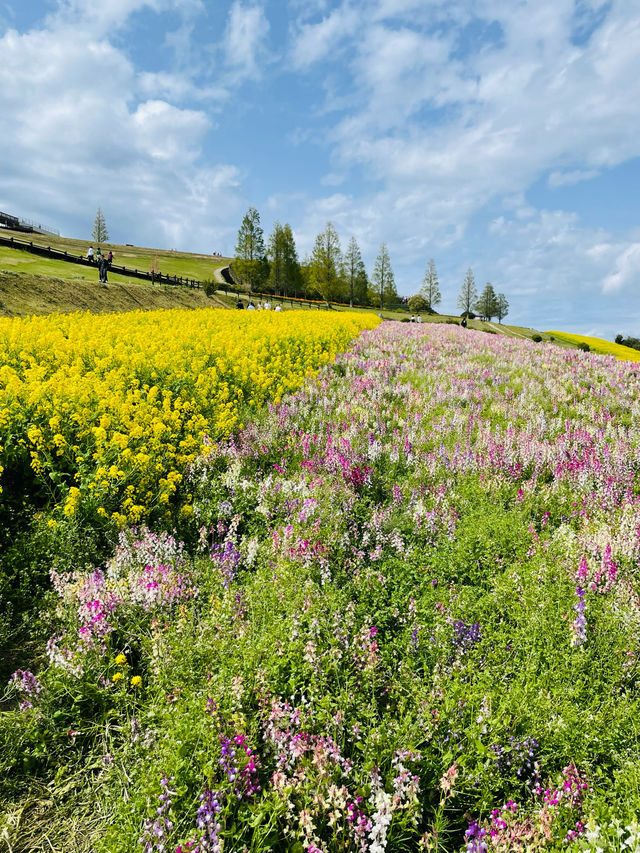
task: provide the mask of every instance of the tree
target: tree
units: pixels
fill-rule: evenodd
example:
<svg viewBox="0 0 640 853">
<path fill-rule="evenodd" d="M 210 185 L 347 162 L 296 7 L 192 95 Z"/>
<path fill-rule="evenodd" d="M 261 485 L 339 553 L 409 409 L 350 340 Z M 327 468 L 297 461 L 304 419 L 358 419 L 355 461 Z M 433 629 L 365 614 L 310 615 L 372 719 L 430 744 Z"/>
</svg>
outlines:
<svg viewBox="0 0 640 853">
<path fill-rule="evenodd" d="M 508 315 L 509 308 L 509 304 L 507 299 L 503 293 L 498 293 L 496 300 L 496 315 L 501 323 L 503 318 Z"/>
<path fill-rule="evenodd" d="M 426 312 L 430 311 L 429 303 L 422 293 L 410 296 L 407 302 L 409 309 L 413 312 Z"/>
<path fill-rule="evenodd" d="M 279 295 L 284 286 L 285 274 L 285 238 L 283 226 L 277 220 L 269 239 L 267 250 L 267 256 L 270 263 L 269 269 L 268 284 L 270 290 Z"/>
<path fill-rule="evenodd" d="M 481 317 L 490 321 L 498 312 L 497 297 L 491 283 L 487 282 L 480 296 L 475 305 L 475 310 Z"/>
<path fill-rule="evenodd" d="M 372 279 L 373 289 L 379 301 L 379 307 L 382 309 L 385 303 L 388 304 L 392 303 L 398 299 L 395 283 L 394 275 L 392 269 L 386 243 L 382 243 L 380 250 L 375 262 Z"/>
<path fill-rule="evenodd" d="M 441 294 L 439 288 L 439 283 L 434 260 L 430 259 L 424 276 L 423 283 L 420 293 L 426 301 L 428 306 L 425 310 L 432 312 L 435 305 L 439 304 L 441 300 Z"/>
<path fill-rule="evenodd" d="M 344 257 L 346 278 L 349 289 L 349 303 L 352 308 L 354 301 L 358 304 L 367 304 L 368 279 L 364 263 L 362 259 L 359 247 L 354 237 L 351 237 Z"/>
<path fill-rule="evenodd" d="M 263 234 L 258 211 L 254 208 L 250 207 L 244 217 L 240 228 L 238 232 L 237 245 L 235 249 L 235 259 L 233 264 L 234 272 L 239 276 L 243 283 L 247 283 L 251 291 L 266 279 L 268 272 Z"/>
<path fill-rule="evenodd" d="M 344 264 L 338 235 L 332 223 L 328 221 L 324 231 L 317 236 L 308 266 L 308 279 L 310 289 L 318 294 L 328 302 L 332 300 L 337 300 L 344 295 L 345 285 Z"/>
<path fill-rule="evenodd" d="M 458 297 L 457 304 L 463 314 L 468 314 L 472 312 L 474 304 L 477 298 L 477 291 L 473 274 L 471 268 L 468 268 Z"/>
<path fill-rule="evenodd" d="M 290 225 L 287 222 L 283 227 L 283 248 L 284 270 L 284 281 L 283 288 L 285 297 L 289 291 L 289 293 L 297 291 L 301 288 L 302 279 L 300 265 L 298 258 L 297 250 L 292 230 Z"/>
<path fill-rule="evenodd" d="M 300 265 L 298 261 L 297 252 L 291 227 L 288 223 L 283 226 L 277 221 L 269 240 L 267 254 L 270 262 L 268 282 L 271 290 L 277 294 L 281 293 L 286 296 L 287 292 L 296 291 L 300 286 L 301 280 Z"/>
<path fill-rule="evenodd" d="M 108 240 L 109 236 L 104 215 L 100 207 L 99 206 L 95 218 L 91 237 L 97 244 Z"/>
</svg>

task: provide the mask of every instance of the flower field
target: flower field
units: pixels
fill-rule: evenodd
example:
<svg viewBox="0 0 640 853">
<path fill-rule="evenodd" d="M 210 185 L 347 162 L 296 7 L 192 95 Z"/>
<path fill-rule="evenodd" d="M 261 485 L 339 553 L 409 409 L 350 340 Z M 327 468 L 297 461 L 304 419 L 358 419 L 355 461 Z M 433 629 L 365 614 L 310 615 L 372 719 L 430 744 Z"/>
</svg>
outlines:
<svg viewBox="0 0 640 853">
<path fill-rule="evenodd" d="M 205 435 L 215 440 L 230 433 L 245 416 L 269 399 L 278 401 L 282 395 L 298 388 L 307 376 L 332 359 L 361 328 L 375 326 L 376 319 L 354 315 L 335 317 L 320 313 L 310 324 L 307 312 L 241 314 L 207 309 L 191 312 L 179 311 L 135 312 L 111 316 L 65 315 L 0 320 L 0 470 L 6 469 L 4 478 L 33 480 L 32 498 L 46 507 L 56 503 L 64 515 L 111 519 L 121 526 L 167 515 L 187 465 L 202 449 Z M 190 497 L 181 494 L 182 511 L 190 512 Z"/>
<path fill-rule="evenodd" d="M 618 359 L 623 360 L 640 362 L 640 352 L 630 347 L 619 344 L 599 338 L 570 333 L 553 331 L 548 333 L 561 340 L 576 344 L 584 343 L 588 345 L 592 351 L 602 354 L 613 355 Z"/>
<path fill-rule="evenodd" d="M 0 716 L 0 830 L 16 849 L 171 852 L 317 851 L 640 851 L 640 775 L 638 721 L 640 613 L 640 379 L 634 363 L 442 325 L 421 326 L 387 323 L 362 333 L 349 349 L 291 395 L 284 386 L 268 409 L 221 427 L 234 433 L 188 461 L 183 485 L 193 497 L 184 542 L 159 526 L 122 527 L 116 550 L 104 566 L 55 568 L 55 629 L 39 669 L 14 671 L 8 689 L 14 707 Z"/>
</svg>

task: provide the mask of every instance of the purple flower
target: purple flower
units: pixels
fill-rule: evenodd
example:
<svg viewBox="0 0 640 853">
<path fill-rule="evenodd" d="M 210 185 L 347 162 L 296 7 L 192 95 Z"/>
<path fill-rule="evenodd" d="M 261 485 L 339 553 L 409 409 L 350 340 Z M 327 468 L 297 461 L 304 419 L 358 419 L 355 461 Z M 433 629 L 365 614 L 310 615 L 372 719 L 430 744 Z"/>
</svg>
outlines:
<svg viewBox="0 0 640 853">
<path fill-rule="evenodd" d="M 20 710 L 27 710 L 33 707 L 33 702 L 37 701 L 42 689 L 40 684 L 33 673 L 31 671 L 18 669 L 11 676 L 9 680 L 8 685 L 13 687 L 22 699 L 20 706 Z"/>
<path fill-rule="evenodd" d="M 143 846 L 144 853 L 164 853 L 168 850 L 167 843 L 168 838 L 173 828 L 173 823 L 166 815 L 172 805 L 171 794 L 174 793 L 169 790 L 169 780 L 164 775 L 160 781 L 161 791 L 159 798 L 160 805 L 156 809 L 156 819 L 149 818 L 144 822 L 143 834 L 138 842 Z"/>
<path fill-rule="evenodd" d="M 470 649 L 481 640 L 481 630 L 478 622 L 467 625 L 463 620 L 453 621 L 453 626 L 454 632 L 453 643 L 455 650 L 464 652 Z"/>
<path fill-rule="evenodd" d="M 578 600 L 574 607 L 576 612 L 576 616 L 571 626 L 572 634 L 572 644 L 575 648 L 581 645 L 587 640 L 587 624 L 585 612 L 586 607 L 584 597 L 586 592 L 582 587 L 578 585 L 575 593 L 578 598 Z"/>
<path fill-rule="evenodd" d="M 222 809 L 223 795 L 206 787 L 200 797 L 200 804 L 196 817 L 196 826 L 200 833 L 200 837 L 196 845 L 193 849 L 193 853 L 220 853 L 222 848 L 219 836 L 221 825 L 216 818 Z"/>
<path fill-rule="evenodd" d="M 228 588 L 235 577 L 237 569 L 241 559 L 241 555 L 232 542 L 226 540 L 223 544 L 213 544 L 210 550 L 210 556 L 212 561 L 220 570 L 224 587 Z"/>
<path fill-rule="evenodd" d="M 465 838 L 467 842 L 466 850 L 470 853 L 485 853 L 488 849 L 486 842 L 483 840 L 486 834 L 486 829 L 480 826 L 477 821 L 472 821 L 465 833 Z"/>
</svg>

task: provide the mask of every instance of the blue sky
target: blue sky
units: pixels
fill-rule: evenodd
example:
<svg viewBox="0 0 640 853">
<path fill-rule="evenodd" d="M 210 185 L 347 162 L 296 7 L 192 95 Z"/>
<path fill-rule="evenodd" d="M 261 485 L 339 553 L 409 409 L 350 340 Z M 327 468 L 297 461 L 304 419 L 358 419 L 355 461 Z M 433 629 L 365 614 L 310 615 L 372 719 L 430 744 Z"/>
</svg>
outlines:
<svg viewBox="0 0 640 853">
<path fill-rule="evenodd" d="M 429 258 L 434 257 L 441 280 L 442 311 L 453 311 L 465 271 L 471 266 L 480 290 L 488 280 L 510 300 L 510 322 L 542 329 L 557 328 L 611 337 L 618 333 L 640 335 L 640 4 L 635 0 L 299 0 L 214 2 L 181 0 L 0 0 L 0 209 L 49 223 L 68 236 L 89 237 L 97 206 L 102 206 L 113 241 L 197 251 L 232 253 L 241 218 L 249 205 L 257 207 L 267 236 L 275 220 L 291 223 L 301 257 L 311 250 L 315 236 L 331 219 L 345 247 L 352 234 L 358 240 L 370 272 L 382 241 L 387 243 L 400 294 L 417 292 Z"/>
</svg>

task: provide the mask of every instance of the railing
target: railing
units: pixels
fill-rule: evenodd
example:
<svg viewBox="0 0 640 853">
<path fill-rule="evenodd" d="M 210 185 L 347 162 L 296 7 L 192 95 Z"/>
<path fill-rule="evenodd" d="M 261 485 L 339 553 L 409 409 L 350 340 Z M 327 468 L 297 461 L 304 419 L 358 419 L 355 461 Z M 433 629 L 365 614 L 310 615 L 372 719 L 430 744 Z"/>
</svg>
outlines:
<svg viewBox="0 0 640 853">
<path fill-rule="evenodd" d="M 90 260 L 83 256 L 75 255 L 66 251 L 39 245 L 12 237 L 5 237 L 0 234 L 0 245 L 8 246 L 42 256 L 48 257 L 96 269 L 97 265 L 95 260 Z M 177 275 L 172 276 L 161 272 L 152 271 L 148 272 L 111 263 L 108 267 L 109 271 L 135 278 L 149 281 L 160 284 L 180 285 L 199 289 L 203 286 L 201 281 Z"/>
<path fill-rule="evenodd" d="M 16 217 L 12 215 L 0 212 L 0 226 L 14 230 L 30 233 L 38 233 L 47 234 L 53 236 L 59 236 L 60 231 L 36 222 Z"/>
</svg>

